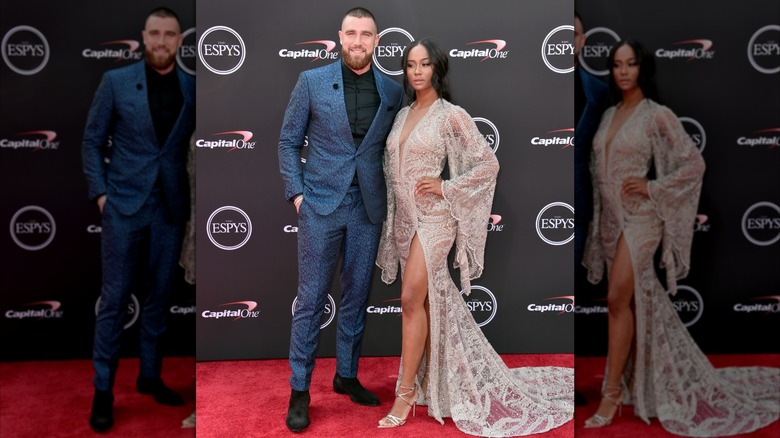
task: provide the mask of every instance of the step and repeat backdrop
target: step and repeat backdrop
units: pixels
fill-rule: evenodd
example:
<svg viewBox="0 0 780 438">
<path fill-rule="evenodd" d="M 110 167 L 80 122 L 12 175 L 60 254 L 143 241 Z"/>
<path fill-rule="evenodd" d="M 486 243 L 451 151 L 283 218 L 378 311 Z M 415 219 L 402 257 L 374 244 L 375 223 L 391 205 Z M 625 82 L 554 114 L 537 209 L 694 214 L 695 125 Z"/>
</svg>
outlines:
<svg viewBox="0 0 780 438">
<path fill-rule="evenodd" d="M 779 344 L 766 336 L 780 329 L 780 142 L 780 3 L 774 0 L 729 2 L 704 19 L 699 4 L 665 0 L 658 2 L 590 0 L 575 2 L 584 23 L 587 39 L 579 58 L 582 68 L 607 80 L 607 53 L 617 41 L 631 37 L 640 40 L 655 55 L 657 71 L 656 78 L 662 101 L 675 112 L 703 155 L 707 166 L 700 203 L 696 217 L 690 275 L 679 283 L 679 292 L 672 300 L 696 341 L 706 353 L 779 352 Z M 576 286 L 576 355 L 606 355 L 606 294 L 603 287 L 593 287 L 578 280 Z"/>
<path fill-rule="evenodd" d="M 401 53 L 410 42 L 425 36 L 435 39 L 448 53 L 454 102 L 467 110 L 502 164 L 491 216 L 483 219 L 489 230 L 483 277 L 473 282 L 470 297 L 464 297 L 486 336 L 500 353 L 573 353 L 573 141 L 573 10 L 571 1 L 389 1 L 369 0 L 360 3 L 374 13 L 381 38 L 373 59 L 379 70 L 401 82 Z M 338 31 L 345 12 L 356 4 L 351 1 L 320 1 L 250 2 L 229 0 L 197 3 L 198 107 L 196 136 L 197 162 L 197 360 L 287 358 L 292 314 L 297 287 L 296 218 L 294 207 L 284 197 L 277 156 L 280 128 L 291 91 L 301 71 L 341 61 Z M 364 355 L 399 355 L 401 330 L 400 285 L 385 286 L 375 274 L 370 296 L 363 350 Z M 335 355 L 335 325 L 340 297 L 339 281 L 334 281 L 321 323 L 320 356 Z"/>
<path fill-rule="evenodd" d="M 141 35 L 148 12 L 158 5 L 159 1 L 108 2 L 93 0 L 66 2 L 0 0 L 0 33 L 2 40 L 0 70 L 0 226 L 0 245 L 2 286 L 0 290 L 0 330 L 3 334 L 0 360 L 20 360 L 91 357 L 96 305 L 100 292 L 100 243 L 101 219 L 96 205 L 89 201 L 81 161 L 81 141 L 88 110 L 102 73 L 143 60 L 144 48 Z M 195 291 L 183 283 L 172 296 L 166 348 L 170 354 L 194 355 Z M 180 66 L 193 75 L 195 67 L 195 3 L 191 0 L 176 0 L 166 2 L 180 17 L 185 38 L 178 60 Z M 137 323 L 144 291 L 137 291 L 129 306 L 122 355 L 137 355 Z"/>
</svg>

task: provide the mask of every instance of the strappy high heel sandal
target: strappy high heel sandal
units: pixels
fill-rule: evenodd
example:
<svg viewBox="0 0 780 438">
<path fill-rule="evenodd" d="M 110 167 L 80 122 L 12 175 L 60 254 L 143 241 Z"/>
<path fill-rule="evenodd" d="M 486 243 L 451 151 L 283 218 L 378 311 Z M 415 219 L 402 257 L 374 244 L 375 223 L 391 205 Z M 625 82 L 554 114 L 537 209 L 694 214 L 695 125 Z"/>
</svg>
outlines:
<svg viewBox="0 0 780 438">
<path fill-rule="evenodd" d="M 616 407 L 609 416 L 603 416 L 597 413 L 585 421 L 584 426 L 586 428 L 598 428 L 607 426 L 611 424 L 616 412 L 620 416 L 622 416 L 622 401 L 624 392 L 624 388 L 622 385 L 617 387 L 605 386 L 602 392 L 602 398 L 605 399 Z"/>
<path fill-rule="evenodd" d="M 400 384 L 395 395 L 411 407 L 412 416 L 416 416 L 416 402 L 417 396 L 415 387 L 407 387 Z M 378 428 L 392 428 L 399 427 L 405 424 L 408 413 L 402 418 L 392 414 L 393 413 L 388 413 L 384 418 L 379 421 Z M 401 392 L 401 390 L 406 390 L 405 392 Z"/>
</svg>

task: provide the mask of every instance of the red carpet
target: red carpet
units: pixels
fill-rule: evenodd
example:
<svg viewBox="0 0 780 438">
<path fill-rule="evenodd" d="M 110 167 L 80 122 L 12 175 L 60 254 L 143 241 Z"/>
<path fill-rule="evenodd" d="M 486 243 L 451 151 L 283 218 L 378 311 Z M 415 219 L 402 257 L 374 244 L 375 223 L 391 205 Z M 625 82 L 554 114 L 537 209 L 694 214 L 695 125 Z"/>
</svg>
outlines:
<svg viewBox="0 0 780 438">
<path fill-rule="evenodd" d="M 623 406 L 622 417 L 616 417 L 611 425 L 605 428 L 595 429 L 587 429 L 583 428 L 583 422 L 596 411 L 600 398 L 599 394 L 605 366 L 605 357 L 577 357 L 575 363 L 575 384 L 578 391 L 585 396 L 588 402 L 587 406 L 578 406 L 575 410 L 575 437 L 580 438 L 620 438 L 624 437 L 637 438 L 680 437 L 664 430 L 658 421 L 653 419 L 649 426 L 633 414 L 633 408 L 629 406 Z M 780 367 L 780 354 L 764 354 L 762 355 L 713 355 L 707 356 L 715 367 L 746 366 L 763 366 Z M 749 434 L 735 435 L 733 437 L 770 438 L 780 438 L 780 422 L 776 421 L 769 426 Z"/>
<path fill-rule="evenodd" d="M 290 391 L 288 381 L 290 373 L 287 359 L 275 360 L 197 362 L 197 437 L 286 437 L 300 436 L 316 438 L 331 437 L 345 438 L 362 437 L 459 437 L 468 436 L 458 431 L 451 419 L 446 419 L 443 426 L 427 415 L 427 407 L 417 407 L 417 417 L 408 419 L 404 426 L 394 429 L 377 430 L 377 422 L 390 410 L 399 362 L 399 357 L 363 357 L 360 363 L 359 379 L 363 385 L 375 392 L 381 401 L 380 407 L 365 407 L 352 403 L 346 395 L 337 395 L 332 388 L 332 381 L 335 371 L 335 359 L 317 359 L 310 391 L 312 399 L 310 409 L 311 426 L 301 434 L 293 434 L 284 426 Z M 532 366 L 573 366 L 573 355 L 504 355 L 504 359 L 509 367 Z M 573 437 L 574 425 L 570 422 L 541 436 L 560 438 Z"/>
<path fill-rule="evenodd" d="M 94 390 L 92 384 L 93 368 L 90 360 L 10 362 L 0 363 L 0 438 L 83 437 L 102 436 L 92 431 L 88 422 Z M 194 437 L 193 429 L 181 429 L 181 422 L 194 410 L 194 358 L 165 358 L 162 377 L 167 385 L 184 397 L 185 405 L 181 407 L 164 406 L 157 403 L 150 396 L 137 393 L 134 387 L 139 368 L 138 359 L 121 359 L 114 390 L 114 426 L 107 435 L 117 437 Z"/>
</svg>

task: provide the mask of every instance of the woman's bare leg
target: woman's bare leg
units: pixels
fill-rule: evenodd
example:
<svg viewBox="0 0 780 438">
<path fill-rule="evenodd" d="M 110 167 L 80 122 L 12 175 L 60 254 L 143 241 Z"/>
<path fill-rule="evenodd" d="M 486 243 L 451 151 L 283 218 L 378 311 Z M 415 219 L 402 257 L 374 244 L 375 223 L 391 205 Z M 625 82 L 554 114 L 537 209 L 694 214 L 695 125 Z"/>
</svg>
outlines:
<svg viewBox="0 0 780 438">
<path fill-rule="evenodd" d="M 599 407 L 596 413 L 604 418 L 612 418 L 617 408 L 616 402 L 622 398 L 621 380 L 632 344 L 635 328 L 633 311 L 631 307 L 634 291 L 634 275 L 631 256 L 625 237 L 621 235 L 618 242 L 608 281 L 608 342 L 607 373 L 604 391 L 612 400 L 602 397 Z"/>
<path fill-rule="evenodd" d="M 401 302 L 402 306 L 402 375 L 399 383 L 406 388 L 415 388 L 415 379 L 426 344 L 426 340 L 428 336 L 428 320 L 425 305 L 428 289 L 428 277 L 423 250 L 417 235 L 415 235 L 411 243 L 402 280 Z M 399 418 L 405 419 L 411 409 L 411 404 L 417 399 L 417 390 L 399 388 L 398 393 L 410 392 L 403 399 L 396 397 L 390 413 Z"/>
</svg>

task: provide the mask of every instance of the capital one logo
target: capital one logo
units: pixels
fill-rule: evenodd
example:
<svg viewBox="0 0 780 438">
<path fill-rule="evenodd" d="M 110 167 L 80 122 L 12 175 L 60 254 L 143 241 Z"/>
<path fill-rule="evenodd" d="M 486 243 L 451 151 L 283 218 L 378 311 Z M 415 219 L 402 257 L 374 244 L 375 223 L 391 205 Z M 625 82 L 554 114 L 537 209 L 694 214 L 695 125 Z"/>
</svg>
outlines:
<svg viewBox="0 0 780 438">
<path fill-rule="evenodd" d="M 461 294 L 467 306 L 479 327 L 482 327 L 490 323 L 495 317 L 497 310 L 497 301 L 495 295 L 488 289 L 481 286 L 471 285 L 469 294 L 465 294 L 465 289 L 461 290 Z"/>
<path fill-rule="evenodd" d="M 501 224 L 502 216 L 497 214 L 491 214 L 489 217 L 488 228 L 488 232 L 499 232 L 503 231 L 505 224 Z"/>
<path fill-rule="evenodd" d="M 760 146 L 767 146 L 768 149 L 773 149 L 780 146 L 780 128 L 769 128 L 755 131 L 749 136 L 742 136 L 737 139 L 737 144 L 741 146 L 747 146 L 751 147 Z"/>
<path fill-rule="evenodd" d="M 669 49 L 662 48 L 656 49 L 655 56 L 658 58 L 666 58 L 670 59 L 683 58 L 689 61 L 701 59 L 710 59 L 714 58 L 715 51 L 711 50 L 713 45 L 712 41 L 708 39 L 692 39 L 673 43 L 673 45 L 691 46 L 693 47 Z"/>
<path fill-rule="evenodd" d="M 488 119 L 481 117 L 473 117 L 472 119 L 485 140 L 491 148 L 495 154 L 500 144 L 500 134 L 496 125 Z"/>
<path fill-rule="evenodd" d="M 13 241 L 20 247 L 29 251 L 36 251 L 44 248 L 52 242 L 56 233 L 56 224 L 52 215 L 42 207 L 31 205 L 22 208 L 15 213 L 11 219 L 10 224 L 10 234 Z"/>
<path fill-rule="evenodd" d="M 133 325 L 137 321 L 140 312 L 140 308 L 138 300 L 134 294 L 130 294 L 130 301 L 127 306 L 126 317 L 126 321 L 123 327 L 127 329 Z M 98 298 L 95 305 L 95 315 L 98 316 L 101 303 L 101 298 Z"/>
<path fill-rule="evenodd" d="M 36 130 L 23 132 L 16 134 L 16 139 L 0 139 L 0 148 L 5 149 L 27 149 L 36 152 L 47 150 L 55 150 L 59 149 L 60 141 L 55 141 L 58 135 L 56 131 L 48 130 Z"/>
<path fill-rule="evenodd" d="M 488 40 L 482 40 L 465 43 L 468 45 L 473 45 L 478 44 L 482 45 L 487 44 L 488 48 L 477 48 L 465 50 L 451 49 L 448 55 L 453 58 L 481 58 L 480 62 L 490 59 L 506 59 L 510 51 L 504 50 L 507 44 L 505 40 L 495 39 L 490 39 Z"/>
<path fill-rule="evenodd" d="M 581 49 L 579 56 L 579 63 L 585 70 L 592 74 L 599 76 L 605 76 L 609 74 L 610 68 L 608 64 L 608 56 L 615 44 L 621 40 L 620 36 L 612 30 L 606 27 L 595 27 L 585 33 L 586 39 L 585 45 Z"/>
<path fill-rule="evenodd" d="M 752 36 L 747 47 L 747 57 L 752 66 L 758 71 L 765 74 L 774 74 L 780 72 L 780 25 L 767 25 L 757 30 Z"/>
<path fill-rule="evenodd" d="M 527 306 L 527 310 L 531 312 L 538 312 L 542 313 L 547 312 L 557 312 L 558 315 L 565 313 L 573 313 L 575 309 L 575 296 L 557 296 L 555 297 L 548 298 L 544 301 L 559 300 L 563 300 L 563 302 L 556 302 L 541 304 L 532 303 Z"/>
<path fill-rule="evenodd" d="M 210 310 L 205 310 L 200 314 L 204 318 L 216 319 L 225 318 L 233 318 L 234 322 L 236 320 L 250 318 L 259 318 L 260 310 L 255 310 L 259 304 L 255 301 L 237 301 L 220 304 L 219 307 L 239 306 L 239 309 L 225 309 L 216 311 Z"/>
<path fill-rule="evenodd" d="M 707 136 L 706 138 L 706 133 L 703 127 L 699 122 L 692 118 L 688 117 L 680 117 L 679 119 L 683 127 L 690 137 L 700 152 L 704 151 L 706 144 Z"/>
<path fill-rule="evenodd" d="M 210 71 L 215 74 L 224 75 L 232 74 L 240 68 L 245 60 L 246 52 L 246 47 L 239 33 L 229 27 L 223 26 L 214 26 L 203 32 L 198 42 L 198 53 L 201 63 Z"/>
<path fill-rule="evenodd" d="M 574 128 L 563 128 L 560 129 L 548 131 L 544 137 L 540 136 L 533 137 L 531 140 L 531 144 L 535 146 L 543 146 L 545 147 L 553 145 L 557 146 L 561 146 L 560 149 L 565 149 L 574 145 Z"/>
<path fill-rule="evenodd" d="M 320 60 L 334 60 L 338 58 L 339 53 L 334 51 L 337 43 L 331 40 L 311 40 L 313 41 L 308 41 L 296 43 L 296 45 L 314 45 L 314 48 L 306 48 L 294 50 L 286 49 L 281 49 L 279 52 L 279 56 L 283 58 L 289 58 L 293 59 L 304 58 L 311 58 L 311 63 Z"/>
<path fill-rule="evenodd" d="M 103 46 L 109 46 L 108 48 L 100 49 L 93 49 L 87 48 L 82 51 L 82 57 L 86 58 L 101 59 L 114 59 L 116 62 L 130 60 L 140 60 L 144 53 L 138 50 L 141 44 L 136 40 L 126 39 L 128 40 L 115 40 L 103 42 L 98 45 Z M 114 45 L 114 48 L 109 47 Z"/>
<path fill-rule="evenodd" d="M 62 304 L 58 301 L 40 301 L 26 304 L 26 307 L 32 307 L 24 310 L 7 310 L 4 316 L 9 319 L 25 319 L 34 318 L 39 320 L 44 319 L 49 319 L 62 318 L 63 314 L 63 310 L 59 310 Z"/>
<path fill-rule="evenodd" d="M 323 313 L 321 321 L 320 329 L 322 330 L 332 323 L 335 316 L 336 311 L 335 302 L 331 295 L 328 293 L 327 300 L 324 306 Z M 296 313 L 298 301 L 297 295 L 292 304 L 291 309 L 293 317 L 294 317 Z"/>
<path fill-rule="evenodd" d="M 196 39 L 195 28 L 193 27 L 182 33 L 183 41 L 176 54 L 176 61 L 178 66 L 187 73 L 194 76 L 196 75 L 196 56 L 197 52 L 196 45 Z"/>
<path fill-rule="evenodd" d="M 14 27 L 7 32 L 3 38 L 2 43 L 2 57 L 7 66 L 13 71 L 22 75 L 33 75 L 41 71 L 46 65 L 49 59 L 50 53 L 50 49 L 46 38 L 41 32 L 30 26 L 22 25 Z"/>
<path fill-rule="evenodd" d="M 775 314 L 780 313 L 780 295 L 772 295 L 768 296 L 762 296 L 751 299 L 749 303 L 738 303 L 734 305 L 733 309 L 735 312 L 748 313 Z"/>
<path fill-rule="evenodd" d="M 555 28 L 549 32 L 543 41 L 541 49 L 541 53 L 542 59 L 547 67 L 552 71 L 561 74 L 571 73 L 574 69 L 574 42 L 573 38 L 574 26 L 570 25 L 563 25 Z"/>
<path fill-rule="evenodd" d="M 390 75 L 395 76 L 403 74 L 402 60 L 404 51 L 409 44 L 414 41 L 413 36 L 407 31 L 398 27 L 391 27 L 384 30 L 377 35 L 380 37 L 378 45 L 375 48 L 372 57 L 375 66 L 384 73 Z"/>
<path fill-rule="evenodd" d="M 536 230 L 539 237 L 547 244 L 556 246 L 563 245 L 571 241 L 574 237 L 574 209 L 569 204 L 562 202 L 554 202 L 547 205 L 541 209 L 536 218 Z"/>
<path fill-rule="evenodd" d="M 233 206 L 223 206 L 214 211 L 207 220 L 207 234 L 211 242 L 217 247 L 224 250 L 235 250 L 240 248 L 248 242 L 252 233 L 252 224 L 248 215 L 240 208 Z"/>
<path fill-rule="evenodd" d="M 677 312 L 686 328 L 693 325 L 699 320 L 703 313 L 704 304 L 701 295 L 693 287 L 682 285 L 677 285 L 677 293 L 673 296 L 669 295 L 673 306 Z"/>
<path fill-rule="evenodd" d="M 256 141 L 251 141 L 253 137 L 253 133 L 250 131 L 242 131 L 228 131 L 211 134 L 213 137 L 224 136 L 228 138 L 220 138 L 213 140 L 198 139 L 195 143 L 196 147 L 201 148 L 216 149 L 214 148 L 226 149 L 230 152 L 237 150 L 247 150 L 254 149 L 256 145 Z"/>
<path fill-rule="evenodd" d="M 743 215 L 741 227 L 744 235 L 748 241 L 758 246 L 768 246 L 780 241 L 780 207 L 771 202 L 758 202 L 749 207 Z"/>
</svg>

